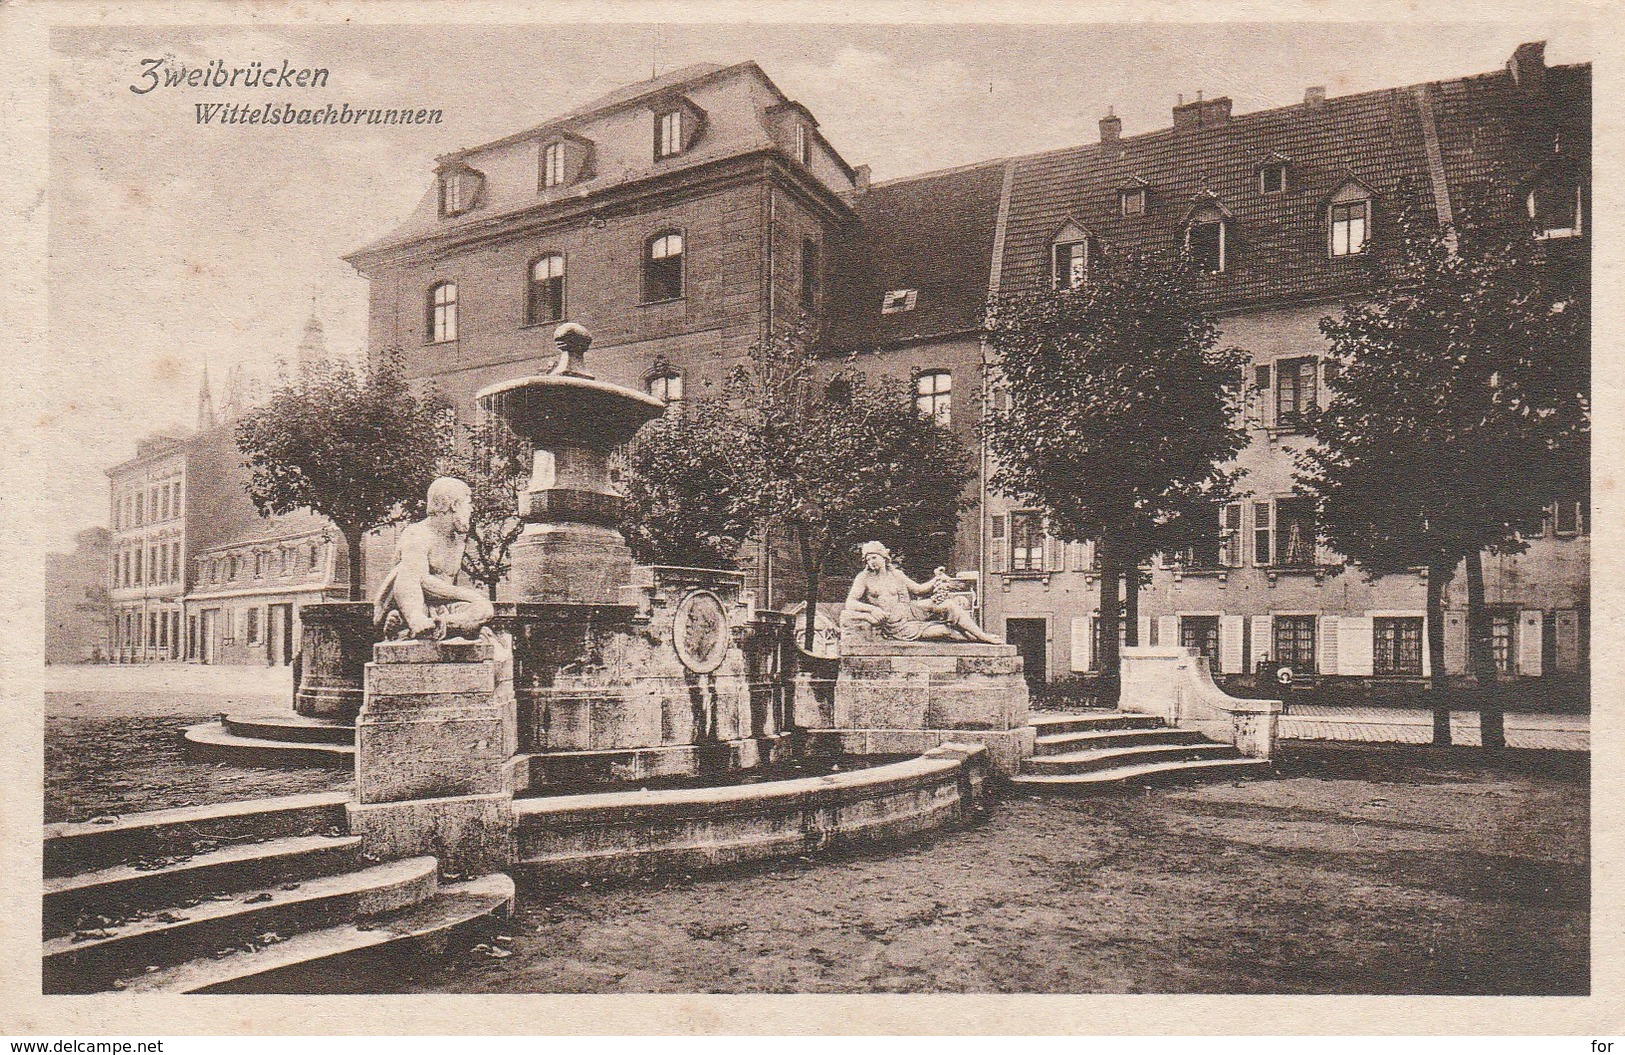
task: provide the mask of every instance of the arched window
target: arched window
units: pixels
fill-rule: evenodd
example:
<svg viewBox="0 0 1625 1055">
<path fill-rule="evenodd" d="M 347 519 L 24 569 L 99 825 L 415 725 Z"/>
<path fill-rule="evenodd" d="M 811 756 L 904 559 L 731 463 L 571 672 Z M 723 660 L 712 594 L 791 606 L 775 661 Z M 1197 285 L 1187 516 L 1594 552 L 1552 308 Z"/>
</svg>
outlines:
<svg viewBox="0 0 1625 1055">
<path fill-rule="evenodd" d="M 683 380 L 682 374 L 674 370 L 666 370 L 650 376 L 646 386 L 648 393 L 669 403 L 681 401 L 684 397 Z"/>
<path fill-rule="evenodd" d="M 645 302 L 656 302 L 681 298 L 684 292 L 683 269 L 684 240 L 681 232 L 669 231 L 657 234 L 646 241 L 643 259 L 643 293 Z"/>
<path fill-rule="evenodd" d="M 917 412 L 937 425 L 945 427 L 951 424 L 951 397 L 952 377 L 950 372 L 939 370 L 919 373 L 915 381 L 915 407 Z"/>
<path fill-rule="evenodd" d="M 430 344 L 455 341 L 457 337 L 457 285 L 453 282 L 439 282 L 429 289 L 426 304 L 426 330 Z"/>
<path fill-rule="evenodd" d="M 553 253 L 539 257 L 530 266 L 527 290 L 526 321 L 528 325 L 561 321 L 564 316 L 565 284 L 565 260 L 562 254 Z"/>
</svg>

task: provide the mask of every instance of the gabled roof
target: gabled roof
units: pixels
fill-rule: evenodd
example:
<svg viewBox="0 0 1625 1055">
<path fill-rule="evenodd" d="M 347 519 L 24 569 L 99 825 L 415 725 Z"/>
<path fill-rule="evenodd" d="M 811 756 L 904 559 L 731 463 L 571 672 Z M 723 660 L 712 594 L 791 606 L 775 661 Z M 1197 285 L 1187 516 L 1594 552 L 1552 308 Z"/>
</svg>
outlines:
<svg viewBox="0 0 1625 1055">
<path fill-rule="evenodd" d="M 333 531 L 331 523 L 327 518 L 306 510 L 275 517 L 255 517 L 245 522 L 225 538 L 195 553 L 193 557 L 210 555 L 246 545 L 293 542 L 326 535 Z"/>
<path fill-rule="evenodd" d="M 1002 160 L 875 185 L 850 200 L 858 219 L 854 235 L 835 255 L 824 345 L 839 350 L 865 348 L 979 329 L 988 291 L 993 244 L 1006 165 Z M 914 309 L 882 315 L 881 306 L 886 291 L 917 289 Z"/>
</svg>

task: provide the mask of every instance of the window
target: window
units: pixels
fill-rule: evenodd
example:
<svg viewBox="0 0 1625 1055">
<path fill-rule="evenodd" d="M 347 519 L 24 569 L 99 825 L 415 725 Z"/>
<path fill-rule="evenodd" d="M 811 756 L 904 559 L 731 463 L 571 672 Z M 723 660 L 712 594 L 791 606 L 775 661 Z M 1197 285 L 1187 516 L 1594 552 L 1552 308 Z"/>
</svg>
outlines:
<svg viewBox="0 0 1625 1055">
<path fill-rule="evenodd" d="M 888 291 L 883 294 L 881 314 L 885 315 L 906 312 L 914 309 L 917 297 L 917 289 L 900 289 Z"/>
<path fill-rule="evenodd" d="M 669 403 L 680 401 L 684 398 L 683 393 L 683 379 L 680 373 L 673 371 L 668 371 L 651 376 L 646 385 L 648 393 Z"/>
<path fill-rule="evenodd" d="M 1515 640 L 1517 621 L 1516 611 L 1494 611 L 1490 613 L 1491 625 L 1491 644 L 1495 670 L 1499 673 L 1510 674 L 1514 672 Z"/>
<path fill-rule="evenodd" d="M 1530 190 L 1526 198 L 1526 205 L 1537 238 L 1548 239 L 1575 237 L 1583 233 L 1583 205 L 1581 187 L 1559 181 L 1542 185 Z"/>
<path fill-rule="evenodd" d="M 1216 210 L 1205 209 L 1198 212 L 1186 231 L 1186 252 L 1193 265 L 1203 271 L 1213 273 L 1224 272 L 1226 264 L 1226 222 Z"/>
<path fill-rule="evenodd" d="M 256 606 L 246 609 L 246 639 L 248 644 L 258 644 L 260 637 L 260 611 Z"/>
<path fill-rule="evenodd" d="M 1179 622 L 1180 644 L 1184 648 L 1196 650 L 1200 655 L 1207 657 L 1211 668 L 1216 671 L 1219 666 L 1219 616 L 1181 616 Z"/>
<path fill-rule="evenodd" d="M 680 109 L 657 114 L 655 121 L 655 156 L 657 160 L 679 154 L 684 150 L 683 133 L 683 114 Z"/>
<path fill-rule="evenodd" d="M 1362 253 L 1368 241 L 1370 202 L 1368 200 L 1335 204 L 1330 207 L 1330 254 L 1334 257 L 1356 255 Z"/>
<path fill-rule="evenodd" d="M 1422 672 L 1422 617 L 1378 617 L 1373 620 L 1374 649 L 1373 654 L 1373 670 L 1376 675 L 1401 675 L 1420 676 Z"/>
<path fill-rule="evenodd" d="M 543 186 L 549 188 L 562 185 L 566 182 L 566 150 L 563 142 L 554 142 L 545 147 L 543 153 Z"/>
<path fill-rule="evenodd" d="M 1055 289 L 1078 289 L 1086 282 L 1089 261 L 1087 239 L 1068 243 L 1058 243 L 1053 246 L 1052 273 L 1052 284 Z"/>
<path fill-rule="evenodd" d="M 564 317 L 565 281 L 565 261 L 562 254 L 547 254 L 534 261 L 529 268 L 526 307 L 526 324 L 531 325 L 561 321 Z"/>
<path fill-rule="evenodd" d="M 471 170 L 464 168 L 453 168 L 443 173 L 440 182 L 440 209 L 443 216 L 450 217 L 465 213 L 474 207 L 479 186 L 480 177 Z"/>
<path fill-rule="evenodd" d="M 1044 535 L 1042 515 L 1035 511 L 1011 512 L 1009 519 L 1010 543 L 1010 571 L 1044 571 L 1043 552 Z"/>
<path fill-rule="evenodd" d="M 427 297 L 426 328 L 430 343 L 445 343 L 457 340 L 457 288 L 454 282 L 441 282 L 432 286 Z"/>
<path fill-rule="evenodd" d="M 1146 210 L 1146 190 L 1142 187 L 1124 188 L 1119 191 L 1120 207 L 1121 214 L 1125 217 L 1129 217 L 1143 215 Z"/>
<path fill-rule="evenodd" d="M 798 123 L 794 129 L 794 157 L 803 164 L 810 164 L 810 136 L 806 126 Z"/>
<path fill-rule="evenodd" d="M 801 267 L 800 304 L 803 310 L 810 312 L 816 308 L 818 298 L 820 266 L 820 248 L 817 242 L 811 239 L 804 239 L 801 248 Z"/>
<path fill-rule="evenodd" d="M 1559 536 L 1573 536 L 1585 533 L 1584 503 L 1572 500 L 1563 500 L 1554 504 L 1551 513 L 1555 534 Z"/>
<path fill-rule="evenodd" d="M 1285 567 L 1312 568 L 1316 563 L 1316 545 L 1317 529 L 1315 500 L 1306 498 L 1283 498 L 1276 501 L 1276 565 Z"/>
<path fill-rule="evenodd" d="M 927 371 L 918 375 L 915 382 L 915 407 L 917 412 L 937 425 L 945 427 L 951 425 L 952 374 L 948 371 Z"/>
<path fill-rule="evenodd" d="M 655 302 L 678 299 L 683 296 L 683 264 L 684 246 L 683 235 L 679 232 L 664 232 L 651 237 L 646 243 L 644 257 L 644 302 Z"/>
<path fill-rule="evenodd" d="M 135 496 L 135 523 L 138 525 L 144 521 L 144 493 L 137 493 Z"/>
<path fill-rule="evenodd" d="M 1312 615 L 1275 615 L 1272 620 L 1273 654 L 1275 661 L 1289 667 L 1296 673 L 1314 673 L 1316 669 L 1316 618 Z"/>
<path fill-rule="evenodd" d="M 1294 428 L 1300 425 L 1305 416 L 1311 414 L 1317 407 L 1316 378 L 1317 359 L 1313 356 L 1277 361 L 1276 366 L 1276 426 L 1285 429 Z"/>
<path fill-rule="evenodd" d="M 1286 192 L 1287 178 L 1287 165 L 1283 162 L 1271 162 L 1260 166 L 1260 193 L 1265 195 L 1282 194 Z"/>
<path fill-rule="evenodd" d="M 316 543 L 312 543 L 309 548 L 308 555 L 309 564 L 308 565 L 310 571 L 315 572 L 318 568 L 321 555 L 321 549 L 320 545 Z"/>
</svg>

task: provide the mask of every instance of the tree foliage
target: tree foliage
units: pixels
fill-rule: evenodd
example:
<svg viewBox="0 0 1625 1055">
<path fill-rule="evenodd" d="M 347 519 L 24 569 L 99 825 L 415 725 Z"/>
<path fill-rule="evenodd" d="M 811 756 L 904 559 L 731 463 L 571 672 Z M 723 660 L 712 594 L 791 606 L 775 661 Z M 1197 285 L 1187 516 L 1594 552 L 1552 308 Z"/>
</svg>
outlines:
<svg viewBox="0 0 1625 1055">
<path fill-rule="evenodd" d="M 859 543 L 876 538 L 898 552 L 915 572 L 948 561 L 971 469 L 968 452 L 953 434 L 916 413 L 905 389 L 894 378 L 873 378 L 849 366 L 831 380 L 802 340 L 794 336 L 763 343 L 731 375 L 727 393 L 733 413 L 740 416 L 760 480 L 760 512 L 766 526 L 782 532 L 797 551 L 806 587 L 806 611 L 815 609 L 820 579 L 837 567 L 853 566 Z M 810 650 L 813 620 L 804 627 Z"/>
<path fill-rule="evenodd" d="M 249 412 L 237 425 L 237 444 L 252 474 L 246 491 L 263 517 L 307 509 L 330 518 L 345 538 L 349 555 L 351 600 L 361 600 L 361 540 L 366 531 L 403 518 L 421 507 L 427 487 L 433 478 L 447 439 L 440 415 L 447 404 L 434 393 L 419 395 L 407 382 L 397 354 L 388 354 L 359 374 L 346 363 L 327 363 L 307 369 L 281 383 L 266 404 Z"/>
<path fill-rule="evenodd" d="M 741 546 L 755 531 L 760 512 L 760 458 L 755 458 L 742 420 L 717 400 L 677 402 L 659 419 L 645 426 L 625 451 L 627 510 L 621 527 L 636 559 L 643 563 L 722 568 L 735 568 Z"/>
<path fill-rule="evenodd" d="M 1589 269 L 1570 246 L 1547 246 L 1514 221 L 1509 203 L 1486 198 L 1468 207 L 1454 231 L 1418 216 L 1404 217 L 1402 243 L 1393 266 L 1371 297 L 1320 323 L 1341 366 L 1329 404 L 1312 422 L 1316 445 L 1299 456 L 1299 482 L 1321 500 L 1321 530 L 1334 547 L 1375 575 L 1421 566 L 1430 568 L 1429 622 L 1442 628 L 1443 587 L 1464 559 L 1472 566 L 1482 552 L 1515 553 L 1527 547 L 1523 536 L 1540 533 L 1545 506 L 1555 498 L 1585 495 L 1589 471 Z M 1480 587 L 1468 592 L 1475 661 L 1487 661 L 1489 649 Z M 1444 672 L 1442 629 L 1428 641 L 1432 668 Z M 1499 714 L 1486 707 L 1486 746 L 1500 739 Z M 1448 722 L 1435 732 L 1448 740 Z"/>
<path fill-rule="evenodd" d="M 490 599 L 495 600 L 497 586 L 510 570 L 510 550 L 525 526 L 520 513 L 521 497 L 528 491 L 535 456 L 529 444 L 511 430 L 503 420 L 493 415 L 485 415 L 464 429 L 463 443 L 442 459 L 440 474 L 459 478 L 470 486 L 472 501 L 469 536 L 461 567 L 472 580 L 486 587 Z"/>
<path fill-rule="evenodd" d="M 1109 700 L 1115 683 L 1119 576 L 1158 548 L 1170 548 L 1218 532 L 1218 505 L 1230 496 L 1235 475 L 1223 467 L 1244 446 L 1246 435 L 1236 424 L 1244 355 L 1237 349 L 1218 349 L 1218 328 L 1199 303 L 1193 270 L 1167 255 L 1102 255 L 1081 288 L 1008 293 L 992 303 L 986 335 L 1007 402 L 984 415 L 983 432 L 995 461 L 990 486 L 1006 495 L 1044 510 L 1050 533 L 1069 541 L 1097 540 L 1102 563 L 1101 668 Z"/>
</svg>

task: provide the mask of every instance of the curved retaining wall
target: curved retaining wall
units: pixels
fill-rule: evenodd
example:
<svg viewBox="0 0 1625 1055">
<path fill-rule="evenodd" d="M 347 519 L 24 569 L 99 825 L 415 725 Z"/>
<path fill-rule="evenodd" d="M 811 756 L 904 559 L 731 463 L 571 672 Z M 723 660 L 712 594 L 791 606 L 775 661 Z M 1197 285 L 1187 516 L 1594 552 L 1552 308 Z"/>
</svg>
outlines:
<svg viewBox="0 0 1625 1055">
<path fill-rule="evenodd" d="M 893 840 L 960 822 L 982 799 L 989 766 L 987 750 L 980 745 L 946 744 L 912 760 L 827 776 L 740 786 L 648 792 L 621 792 L 526 799 L 515 801 L 519 855 L 514 872 L 523 879 L 538 882 L 561 879 L 627 877 L 707 869 Z"/>
</svg>

